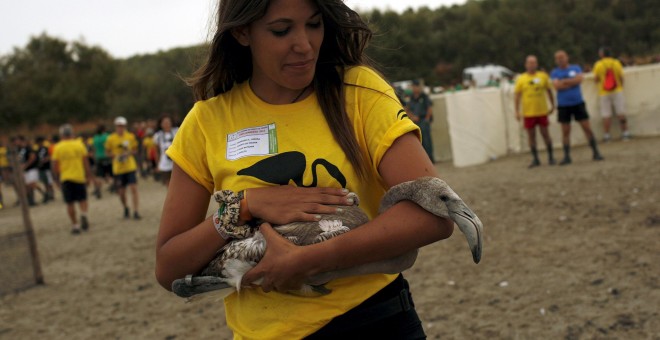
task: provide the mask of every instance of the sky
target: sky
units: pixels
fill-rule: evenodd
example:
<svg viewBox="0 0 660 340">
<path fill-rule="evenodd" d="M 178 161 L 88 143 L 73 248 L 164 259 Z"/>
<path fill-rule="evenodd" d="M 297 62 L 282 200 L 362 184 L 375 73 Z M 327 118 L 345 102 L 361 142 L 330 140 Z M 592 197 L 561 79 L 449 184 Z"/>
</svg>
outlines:
<svg viewBox="0 0 660 340">
<path fill-rule="evenodd" d="M 0 0 L 0 55 L 11 53 L 15 47 L 24 47 L 31 37 L 45 32 L 49 35 L 68 41 L 81 40 L 90 45 L 99 45 L 117 59 L 139 54 L 151 53 L 176 47 L 191 46 L 208 40 L 208 34 L 217 0 L 26 0 Z M 344 0 L 351 8 L 364 11 L 376 8 L 383 10 L 390 9 L 400 12 L 409 7 L 417 8 L 423 6 L 434 8 L 463 3 L 467 0 Z"/>
</svg>

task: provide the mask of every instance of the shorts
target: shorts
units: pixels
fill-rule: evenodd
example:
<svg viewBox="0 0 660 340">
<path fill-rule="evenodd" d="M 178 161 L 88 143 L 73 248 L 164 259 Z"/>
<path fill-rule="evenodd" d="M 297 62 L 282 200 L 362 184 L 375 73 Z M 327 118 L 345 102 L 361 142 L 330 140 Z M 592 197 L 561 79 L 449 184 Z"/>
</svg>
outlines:
<svg viewBox="0 0 660 340">
<path fill-rule="evenodd" d="M 558 107 L 558 121 L 561 123 L 566 124 L 570 123 L 572 118 L 576 121 L 581 121 L 589 119 L 589 116 L 584 103 L 579 104 L 571 106 L 562 106 Z"/>
<path fill-rule="evenodd" d="M 132 184 L 136 184 L 137 182 L 136 171 L 131 172 L 113 176 L 115 179 L 115 184 L 119 187 L 124 188 Z"/>
<path fill-rule="evenodd" d="M 62 192 L 65 203 L 69 204 L 75 202 L 82 202 L 87 200 L 87 195 L 86 184 L 78 183 L 70 181 L 64 181 L 61 186 L 62 188 Z"/>
<path fill-rule="evenodd" d="M 107 158 L 103 158 L 105 159 L 98 159 L 96 163 L 95 175 L 98 177 L 103 178 L 108 176 L 112 176 L 112 163 L 111 159 Z"/>
<path fill-rule="evenodd" d="M 30 184 L 35 183 L 39 181 L 39 172 L 37 168 L 35 168 L 24 171 L 24 178 L 25 184 Z"/>
<path fill-rule="evenodd" d="M 546 116 L 539 116 L 535 117 L 524 117 L 524 125 L 525 129 L 531 129 L 538 125 L 542 126 L 543 127 L 547 127 L 549 124 L 548 117 Z"/>
<path fill-rule="evenodd" d="M 623 95 L 623 90 L 615 93 L 599 96 L 600 109 L 600 113 L 602 118 L 610 118 L 612 115 L 612 109 L 613 107 L 616 115 L 620 115 L 624 113 L 625 109 L 625 100 Z"/>
</svg>

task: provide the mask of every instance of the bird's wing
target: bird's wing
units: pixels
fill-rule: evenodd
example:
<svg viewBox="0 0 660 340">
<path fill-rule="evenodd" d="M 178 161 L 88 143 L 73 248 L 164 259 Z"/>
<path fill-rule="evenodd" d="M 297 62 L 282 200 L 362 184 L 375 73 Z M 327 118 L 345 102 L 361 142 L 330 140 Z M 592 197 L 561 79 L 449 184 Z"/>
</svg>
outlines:
<svg viewBox="0 0 660 340">
<path fill-rule="evenodd" d="M 228 260 L 236 260 L 255 263 L 260 261 L 265 252 L 266 246 L 265 240 L 260 232 L 256 232 L 254 236 L 244 239 L 231 241 L 222 248 L 221 249 L 216 256 L 202 272 L 202 275 L 225 276 L 223 271 Z"/>
</svg>

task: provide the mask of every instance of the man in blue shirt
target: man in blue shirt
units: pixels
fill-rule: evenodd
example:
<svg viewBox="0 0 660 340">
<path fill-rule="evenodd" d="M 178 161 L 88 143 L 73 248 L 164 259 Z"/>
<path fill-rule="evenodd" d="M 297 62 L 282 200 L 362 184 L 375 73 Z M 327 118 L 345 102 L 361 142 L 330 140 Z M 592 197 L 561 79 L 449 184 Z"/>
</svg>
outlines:
<svg viewBox="0 0 660 340">
<path fill-rule="evenodd" d="M 580 85 L 583 79 L 582 69 L 577 65 L 569 64 L 569 59 L 567 54 L 564 50 L 560 50 L 555 53 L 555 60 L 557 67 L 552 71 L 550 76 L 557 91 L 558 113 L 558 120 L 561 124 L 563 137 L 564 158 L 559 165 L 566 165 L 572 162 L 570 155 L 570 128 L 571 119 L 575 119 L 580 124 L 593 152 L 593 160 L 604 160 L 598 150 L 594 136 L 590 127 L 589 118 L 582 95 Z"/>
</svg>

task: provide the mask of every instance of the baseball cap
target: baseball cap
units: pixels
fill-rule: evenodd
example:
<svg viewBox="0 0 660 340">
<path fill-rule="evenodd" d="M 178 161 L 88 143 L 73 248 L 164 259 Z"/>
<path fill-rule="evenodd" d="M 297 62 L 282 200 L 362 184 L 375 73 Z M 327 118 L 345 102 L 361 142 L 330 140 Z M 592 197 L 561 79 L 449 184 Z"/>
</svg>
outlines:
<svg viewBox="0 0 660 340">
<path fill-rule="evenodd" d="M 123 126 L 127 125 L 127 119 L 121 116 L 117 116 L 114 121 L 114 125 L 123 125 Z"/>
</svg>

